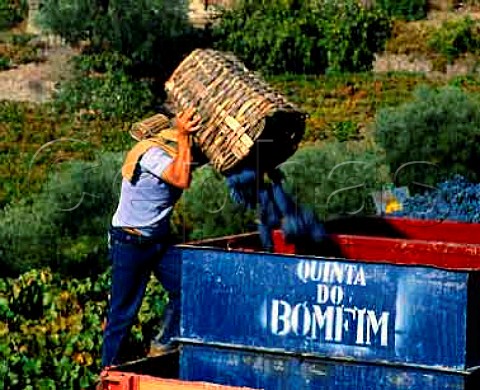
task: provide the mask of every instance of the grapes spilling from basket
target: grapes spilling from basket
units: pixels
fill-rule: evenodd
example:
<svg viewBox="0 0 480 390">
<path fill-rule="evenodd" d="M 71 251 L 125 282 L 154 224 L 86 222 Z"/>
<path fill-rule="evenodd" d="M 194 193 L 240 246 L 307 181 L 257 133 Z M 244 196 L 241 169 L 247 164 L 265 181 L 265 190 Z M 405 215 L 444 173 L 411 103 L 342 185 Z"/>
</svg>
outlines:
<svg viewBox="0 0 480 390">
<path fill-rule="evenodd" d="M 459 175 L 455 175 L 451 179 L 438 184 L 436 188 L 422 194 L 415 195 L 406 199 L 401 210 L 392 213 L 393 216 L 425 219 L 436 219 L 476 223 L 480 223 L 480 183 L 473 183 Z"/>
</svg>

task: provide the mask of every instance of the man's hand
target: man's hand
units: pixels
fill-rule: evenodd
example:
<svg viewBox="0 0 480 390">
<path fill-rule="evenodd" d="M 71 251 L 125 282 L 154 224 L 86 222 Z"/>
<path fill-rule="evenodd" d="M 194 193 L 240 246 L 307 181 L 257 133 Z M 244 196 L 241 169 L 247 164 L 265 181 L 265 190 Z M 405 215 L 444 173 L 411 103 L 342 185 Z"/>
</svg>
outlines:
<svg viewBox="0 0 480 390">
<path fill-rule="evenodd" d="M 189 108 L 184 111 L 176 115 L 176 127 L 180 135 L 188 135 L 197 131 L 200 129 L 200 124 L 201 118 L 199 114 L 195 114 L 195 109 Z"/>
</svg>

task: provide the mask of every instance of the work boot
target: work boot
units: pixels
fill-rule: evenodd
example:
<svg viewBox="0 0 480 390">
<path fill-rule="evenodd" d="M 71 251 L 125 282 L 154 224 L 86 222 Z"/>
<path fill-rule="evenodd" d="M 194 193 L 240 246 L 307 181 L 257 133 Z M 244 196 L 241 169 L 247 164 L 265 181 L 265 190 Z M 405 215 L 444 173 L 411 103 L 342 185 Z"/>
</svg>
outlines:
<svg viewBox="0 0 480 390">
<path fill-rule="evenodd" d="M 175 308 L 173 304 L 169 304 L 166 308 L 163 317 L 162 321 L 162 325 L 158 334 L 154 339 L 151 344 L 150 349 L 149 356 L 158 356 L 171 353 L 177 352 L 179 349 L 179 343 L 175 339 L 178 335 L 176 334 L 175 329 L 178 325 L 179 318 L 178 318 L 178 308 Z"/>
</svg>

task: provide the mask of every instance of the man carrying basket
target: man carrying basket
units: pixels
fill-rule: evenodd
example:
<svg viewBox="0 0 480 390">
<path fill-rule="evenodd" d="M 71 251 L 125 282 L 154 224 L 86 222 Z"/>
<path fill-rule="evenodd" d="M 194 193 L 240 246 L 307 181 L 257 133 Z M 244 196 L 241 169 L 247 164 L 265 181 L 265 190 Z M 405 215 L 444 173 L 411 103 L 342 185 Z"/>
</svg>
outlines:
<svg viewBox="0 0 480 390">
<path fill-rule="evenodd" d="M 179 199 L 183 190 L 190 186 L 192 168 L 195 163 L 192 156 L 191 134 L 199 129 L 200 117 L 193 109 L 187 109 L 176 116 L 175 128 L 162 131 L 155 136 L 139 142 L 129 151 L 122 169 L 122 180 L 121 193 L 118 206 L 112 220 L 112 225 L 109 231 L 109 254 L 112 267 L 112 279 L 110 299 L 103 339 L 102 366 L 107 367 L 121 363 L 122 350 L 125 345 L 128 333 L 139 311 L 152 271 L 169 294 L 169 304 L 167 308 L 163 334 L 157 342 L 167 350 L 172 346 L 168 342 L 178 331 L 178 312 L 180 289 L 180 264 L 163 256 L 169 244 L 170 228 L 170 219 L 174 206 Z M 169 147 L 169 140 L 175 142 L 175 147 Z"/>
</svg>

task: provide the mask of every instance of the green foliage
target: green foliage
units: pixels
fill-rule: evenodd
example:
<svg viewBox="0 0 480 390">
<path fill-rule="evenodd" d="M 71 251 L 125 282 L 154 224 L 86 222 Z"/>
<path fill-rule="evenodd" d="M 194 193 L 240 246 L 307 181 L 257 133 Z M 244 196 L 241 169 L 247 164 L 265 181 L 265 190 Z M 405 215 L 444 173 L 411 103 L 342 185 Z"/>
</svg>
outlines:
<svg viewBox="0 0 480 390">
<path fill-rule="evenodd" d="M 381 187 L 382 183 L 388 182 L 388 170 L 383 164 L 383 158 L 376 150 L 366 150 L 351 148 L 347 143 L 329 142 L 319 146 L 310 146 L 302 148 L 290 159 L 281 166 L 287 178 L 287 190 L 296 198 L 299 203 L 313 208 L 318 216 L 323 220 L 339 215 L 351 215 L 370 214 L 374 212 L 370 197 L 371 192 Z"/>
<path fill-rule="evenodd" d="M 0 42 L 0 58 L 3 58 L 3 62 L 8 62 L 10 67 L 17 65 L 33 62 L 41 62 L 43 59 L 41 43 L 32 43 L 33 34 L 8 34 L 8 38 L 4 39 L 4 42 Z"/>
<path fill-rule="evenodd" d="M 332 127 L 334 127 L 332 131 L 338 141 L 342 142 L 358 138 L 358 125 L 351 121 L 339 121 L 341 122 L 334 123 Z"/>
<path fill-rule="evenodd" d="M 88 118 L 76 115 L 57 113 L 49 104 L 39 105 L 22 103 L 10 101 L 2 101 L 0 105 L 0 174 L 0 206 L 26 198 L 32 194 L 40 191 L 42 186 L 46 179 L 47 172 L 60 161 L 66 161 L 74 159 L 92 160 L 96 158 L 95 150 L 118 151 L 124 151 L 133 141 L 127 133 L 131 123 L 120 121 L 115 118 L 107 121 L 102 119 L 97 115 L 93 115 Z"/>
<path fill-rule="evenodd" d="M 78 75 L 88 75 L 102 73 L 122 71 L 128 73 L 131 69 L 133 64 L 131 59 L 121 53 L 109 51 L 103 51 L 100 53 L 83 54 L 75 56 L 71 60 L 74 68 L 78 73 Z"/>
<path fill-rule="evenodd" d="M 0 279 L 0 389 L 86 389 L 93 385 L 98 377 L 101 367 L 102 323 L 105 317 L 110 281 L 110 273 L 106 272 L 93 278 L 61 280 L 58 276 L 46 270 L 32 270 L 14 279 Z M 150 341 L 159 329 L 160 319 L 166 300 L 166 295 L 159 283 L 152 279 L 147 288 L 147 293 L 140 310 L 138 322 L 134 326 L 129 335 L 129 358 L 133 360 L 143 356 L 148 349 Z"/>
<path fill-rule="evenodd" d="M 45 105 L 37 106 L 2 101 L 0 108 L 0 203 L 4 209 L 1 213 L 0 246 L 3 272 L 17 274 L 34 266 L 47 265 L 64 272 L 96 272 L 95 266 L 105 267 L 105 233 L 118 199 L 119 181 L 113 181 L 112 175 L 120 169 L 122 157 L 117 155 L 99 157 L 106 151 L 124 152 L 134 144 L 126 132 L 130 124 L 103 120 L 95 116 L 87 120 L 60 115 Z M 438 85 L 422 76 L 402 74 L 373 75 L 369 74 L 347 74 L 313 77 L 277 77 L 270 79 L 273 85 L 290 97 L 309 113 L 307 141 L 319 139 L 322 134 L 329 139 L 346 138 L 353 132 L 353 124 L 366 129 L 378 109 L 413 101 L 411 108 L 420 107 L 418 99 L 410 93 L 418 84 L 426 82 Z M 178 241 L 236 233 L 255 229 L 253 215 L 245 212 L 231 203 L 222 177 L 206 167 L 195 172 L 192 188 L 187 191 L 175 211 L 173 225 Z M 329 143 L 310 152 L 299 150 L 293 158 L 303 158 L 303 152 L 318 156 L 312 165 L 314 172 L 290 175 L 298 180 L 304 177 L 308 186 L 326 182 L 321 174 L 316 184 L 309 184 L 307 178 L 318 176 L 323 164 L 327 167 L 363 155 L 348 151 L 353 143 L 346 139 L 343 146 Z M 311 204 L 320 203 L 316 207 L 322 216 L 327 216 L 337 210 L 350 210 L 357 206 L 337 206 L 332 202 L 338 195 L 332 196 L 329 207 L 325 206 L 325 196 L 318 198 L 302 196 L 301 200 Z M 480 92 L 479 81 L 473 76 L 452 79 L 452 84 L 461 86 L 465 91 Z M 475 122 L 476 114 L 460 116 L 457 126 L 467 126 L 469 121 Z M 448 156 L 462 158 L 463 145 L 453 152 L 443 153 Z M 452 97 L 455 112 L 461 112 L 464 106 L 461 100 L 457 104 Z M 408 122 L 403 129 L 420 129 L 425 127 Z M 59 163 L 75 159 L 91 160 L 73 164 Z M 410 145 L 405 141 L 405 157 L 410 158 Z M 428 100 L 424 105 L 430 110 L 437 105 Z M 393 136 L 390 145 L 403 144 Z M 47 173 L 59 179 L 47 181 Z M 80 207 L 73 208 L 84 193 Z M 64 167 L 65 171 L 56 172 L 57 165 Z M 399 121 L 395 117 L 391 120 L 396 127 Z M 393 173 L 399 165 L 392 165 Z M 447 123 L 450 114 L 445 114 Z"/>
<path fill-rule="evenodd" d="M 89 112 L 94 115 L 106 120 L 114 118 L 121 120 L 134 120 L 144 115 L 151 110 L 155 102 L 155 98 L 148 82 L 136 80 L 122 70 L 110 71 L 104 74 L 87 76 L 82 74 L 61 84 L 58 91 L 55 95 L 55 105 L 58 110 L 73 113 L 83 110 Z"/>
<path fill-rule="evenodd" d="M 250 67 L 270 74 L 291 73 L 303 73 L 316 74 L 323 73 L 327 70 L 338 71 L 354 71 L 370 69 L 375 53 L 382 48 L 391 28 L 389 19 L 378 10 L 367 10 L 361 7 L 356 0 L 335 1 L 325 0 L 318 2 L 301 2 L 290 0 L 278 0 L 267 3 L 245 0 L 238 7 L 224 13 L 221 21 L 213 30 L 213 39 L 217 48 L 234 52 Z"/>
<path fill-rule="evenodd" d="M 0 56 L 0 71 L 5 70 L 6 70 L 10 69 L 11 65 L 11 63 L 10 58 L 9 58 L 5 56 Z"/>
<path fill-rule="evenodd" d="M 187 240 L 194 240 L 238 233 L 255 230 L 254 219 L 254 212 L 244 210 L 241 206 L 234 204 L 230 198 L 223 176 L 214 171 L 210 166 L 204 166 L 194 173 L 191 188 L 185 192 L 181 201 L 176 209 L 173 217 L 174 225 L 174 231 L 177 237 Z"/>
<path fill-rule="evenodd" d="M 480 43 L 480 21 L 473 19 L 468 15 L 466 16 L 453 15 L 448 17 L 439 24 L 428 21 L 413 23 L 402 21 L 395 21 L 392 36 L 386 43 L 386 52 L 394 54 L 405 54 L 413 56 L 420 56 L 431 61 L 434 70 L 445 72 L 446 66 L 450 63 L 452 63 L 460 57 L 464 57 L 468 60 L 474 60 L 479 53 Z"/>
<path fill-rule="evenodd" d="M 449 81 L 448 85 L 460 88 L 470 88 L 473 90 L 480 91 L 480 78 L 475 76 L 471 74 L 466 74 L 468 75 L 461 75 L 452 77 Z"/>
<path fill-rule="evenodd" d="M 26 0 L 0 0 L 0 30 L 5 30 L 19 23 L 26 17 L 28 8 L 28 4 Z"/>
<path fill-rule="evenodd" d="M 238 8 L 224 12 L 220 24 L 213 29 L 213 38 L 217 48 L 232 51 L 245 61 L 247 66 L 269 73 L 277 74 L 286 72 L 299 73 L 323 73 L 327 66 L 327 54 L 322 44 L 324 34 L 316 23 L 317 13 L 307 6 L 292 7 L 285 1 L 277 0 L 265 4 L 261 2 L 245 1 Z"/>
<path fill-rule="evenodd" d="M 160 103 L 162 96 L 156 96 L 154 92 L 155 86 L 152 82 L 133 76 L 133 60 L 127 56 L 115 51 L 106 51 L 96 54 L 83 54 L 76 56 L 71 59 L 72 70 L 73 76 L 62 82 L 54 96 L 54 105 L 59 112 L 77 113 L 82 112 L 90 116 L 98 117 L 104 120 L 112 119 L 134 121 L 149 114 L 153 109 L 155 105 Z"/>
<path fill-rule="evenodd" d="M 418 20 L 426 18 L 428 9 L 428 0 L 376 0 L 376 5 L 388 12 L 388 14 L 397 18 L 411 21 L 412 20 Z"/>
<path fill-rule="evenodd" d="M 287 177 L 286 189 L 301 205 L 313 208 L 322 220 L 338 214 L 372 213 L 373 211 L 369 202 L 369 193 L 387 181 L 387 169 L 382 163 L 382 157 L 370 150 L 365 151 L 353 149 L 346 144 L 337 142 L 331 142 L 321 146 L 310 146 L 299 149 L 295 155 L 279 167 Z M 181 204 L 175 211 L 174 220 L 177 236 L 186 239 L 200 239 L 247 232 L 256 230 L 255 219 L 255 212 L 245 210 L 231 201 L 224 179 L 209 166 L 205 166 L 195 173 L 191 188 L 185 192 Z"/>
<path fill-rule="evenodd" d="M 36 37 L 36 35 L 35 34 L 23 33 L 16 33 L 11 35 L 10 39 L 10 43 L 14 45 L 22 46 L 26 46 L 30 43 L 32 39 Z"/>
<path fill-rule="evenodd" d="M 399 184 L 408 185 L 414 182 L 433 185 L 449 175 L 456 173 L 462 174 L 472 180 L 478 180 L 479 155 L 480 113 L 478 109 L 478 99 L 456 87 L 447 86 L 441 88 L 421 87 L 416 90 L 413 101 L 400 106 L 379 111 L 376 118 L 376 141 L 385 149 L 387 161 L 392 171 L 398 171 L 396 179 Z"/>
<path fill-rule="evenodd" d="M 323 45 L 327 53 L 329 71 L 340 72 L 354 72 L 371 70 L 375 53 L 382 51 L 386 41 L 391 33 L 392 25 L 391 21 L 384 12 L 376 8 L 370 9 L 363 8 L 357 0 L 323 0 L 318 10 L 321 16 L 318 20 L 325 37 Z"/>
<path fill-rule="evenodd" d="M 115 154 L 106 153 L 93 162 L 74 161 L 54 167 L 59 172 L 53 172 L 44 185 L 41 192 L 20 202 L 7 205 L 0 213 L 0 221 L 6 225 L 0 232 L 0 250 L 3 275 L 16 275 L 32 268 L 47 266 L 60 273 L 74 275 L 90 275 L 106 268 L 106 233 L 117 201 L 119 184 L 115 185 L 115 179 L 121 165 L 121 157 Z"/>
<path fill-rule="evenodd" d="M 441 26 L 433 33 L 431 38 L 428 43 L 431 48 L 437 52 L 445 56 L 450 62 L 457 58 L 462 54 L 469 52 L 474 54 L 479 52 L 480 48 L 480 21 L 474 20 L 469 16 L 466 17 L 444 21 Z"/>
<path fill-rule="evenodd" d="M 90 275 L 105 269 L 106 233 L 118 200 L 120 185 L 119 172 L 122 160 L 118 154 L 105 153 L 93 162 L 76 161 L 66 164 L 51 175 L 40 193 L 34 196 L 31 200 L 9 205 L 0 213 L 0 222 L 4 227 L 0 232 L 0 244 L 2 272 L 12 275 L 34 268 L 47 266 L 63 274 L 72 275 Z M 177 241 L 207 238 L 255 230 L 255 213 L 244 209 L 231 201 L 223 177 L 206 165 L 195 173 L 192 185 L 176 208 L 173 219 L 174 233 Z M 353 185 L 349 180 L 358 180 L 365 173 L 370 181 L 371 170 L 376 167 L 371 153 L 364 156 L 350 152 L 346 146 L 329 144 L 321 148 L 300 149 L 293 159 L 285 163 L 285 170 L 297 190 L 301 188 L 302 193 L 317 193 L 319 184 L 323 190 L 332 192 L 341 184 Z M 336 194 L 327 200 L 329 194 L 314 198 L 302 196 L 301 200 L 312 206 L 318 207 L 323 216 L 341 212 L 352 205 L 358 206 L 359 192 L 366 191 L 363 187 L 359 190 Z M 352 160 L 359 157 L 366 164 L 349 163 L 335 170 L 333 177 L 327 177 L 330 170 L 337 164 Z M 295 171 L 301 165 L 301 171 Z"/>
<path fill-rule="evenodd" d="M 368 136 L 368 132 L 360 132 L 360 129 L 367 129 L 373 121 L 375 114 L 379 108 L 387 106 L 396 106 L 412 99 L 411 93 L 417 85 L 425 83 L 438 85 L 440 81 L 429 78 L 422 74 L 402 73 L 388 73 L 374 74 L 369 73 L 335 74 L 312 76 L 279 76 L 271 77 L 267 80 L 278 90 L 285 94 L 289 99 L 300 106 L 305 112 L 309 113 L 304 140 L 309 142 L 338 139 L 342 141 L 362 138 Z M 466 90 L 474 87 L 465 85 Z"/>
<path fill-rule="evenodd" d="M 89 44 L 89 53 L 100 53 L 104 51 L 116 52 L 128 57 L 134 64 L 139 66 L 138 70 L 144 73 L 150 71 L 155 77 L 164 78 L 172 72 L 184 54 L 192 50 L 199 42 L 198 34 L 189 26 L 186 16 L 186 9 L 179 11 L 168 0 L 136 0 L 104 2 L 96 0 L 45 0 L 38 20 L 43 27 L 63 37 L 70 43 L 76 44 L 85 41 Z"/>
</svg>

